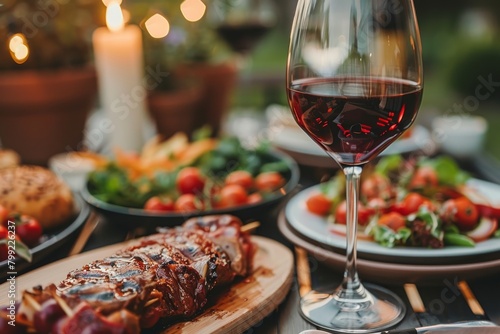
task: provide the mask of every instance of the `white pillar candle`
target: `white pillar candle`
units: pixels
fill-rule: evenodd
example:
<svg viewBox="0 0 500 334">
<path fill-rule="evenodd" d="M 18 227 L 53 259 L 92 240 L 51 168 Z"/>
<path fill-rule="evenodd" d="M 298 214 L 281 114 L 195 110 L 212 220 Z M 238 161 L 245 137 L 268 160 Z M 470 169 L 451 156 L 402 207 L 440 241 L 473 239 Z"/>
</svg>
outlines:
<svg viewBox="0 0 500 334">
<path fill-rule="evenodd" d="M 126 151 L 140 151 L 144 142 L 143 128 L 144 124 L 146 107 L 145 99 L 147 94 L 143 82 L 144 72 L 141 29 L 134 25 L 123 26 L 123 18 L 119 4 L 108 5 L 107 14 L 107 27 L 102 27 L 95 30 L 93 36 L 93 43 L 96 69 L 97 73 L 101 106 L 107 121 L 111 125 L 107 128 L 109 133 L 108 144 L 111 149 L 118 147 Z"/>
</svg>

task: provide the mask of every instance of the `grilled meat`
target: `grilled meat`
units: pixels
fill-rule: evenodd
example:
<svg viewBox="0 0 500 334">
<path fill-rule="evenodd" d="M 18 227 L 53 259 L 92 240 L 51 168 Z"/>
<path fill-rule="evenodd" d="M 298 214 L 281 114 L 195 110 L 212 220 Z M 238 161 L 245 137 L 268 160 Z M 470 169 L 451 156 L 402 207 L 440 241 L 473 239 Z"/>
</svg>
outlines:
<svg viewBox="0 0 500 334">
<path fill-rule="evenodd" d="M 141 328 L 149 328 L 155 326 L 160 320 L 169 322 L 192 317 L 201 311 L 207 302 L 207 297 L 212 290 L 230 283 L 238 276 L 244 276 L 250 273 L 252 260 L 255 251 L 248 235 L 241 231 L 241 221 L 233 216 L 224 215 L 189 219 L 181 228 L 166 229 L 157 234 L 143 238 L 136 243 L 104 259 L 95 261 L 79 269 L 71 271 L 65 279 L 57 285 L 52 285 L 43 289 L 39 287 L 25 292 L 18 312 L 40 333 L 74 334 L 79 333 L 115 333 L 132 334 L 139 333 Z"/>
</svg>

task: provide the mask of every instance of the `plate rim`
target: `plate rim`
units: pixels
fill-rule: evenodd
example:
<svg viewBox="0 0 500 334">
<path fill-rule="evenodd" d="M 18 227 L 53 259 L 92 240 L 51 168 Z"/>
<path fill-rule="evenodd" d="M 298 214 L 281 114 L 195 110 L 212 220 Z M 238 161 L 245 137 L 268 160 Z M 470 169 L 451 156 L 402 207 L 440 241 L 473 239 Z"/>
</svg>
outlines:
<svg viewBox="0 0 500 334">
<path fill-rule="evenodd" d="M 357 263 L 358 271 L 362 280 L 367 280 L 385 284 L 399 285 L 409 282 L 432 285 L 443 285 L 443 279 L 469 279 L 482 277 L 486 274 L 491 274 L 500 272 L 500 259 L 489 260 L 482 262 L 474 262 L 459 264 L 428 264 L 394 263 L 361 258 L 357 258 Z M 285 209 L 283 209 L 278 216 L 278 228 L 285 238 L 296 246 L 303 248 L 311 254 L 317 262 L 324 264 L 339 271 L 343 271 L 346 263 L 345 255 L 336 252 L 328 248 L 321 244 L 316 244 L 295 233 L 291 228 L 286 217 Z"/>
<path fill-rule="evenodd" d="M 75 201 L 76 213 L 72 221 L 58 232 L 45 241 L 30 249 L 30 253 L 32 254 L 32 261 L 30 262 L 17 257 L 15 261 L 17 272 L 21 272 L 30 267 L 36 264 L 56 250 L 69 240 L 68 239 L 80 229 L 88 219 L 90 215 L 90 207 L 78 193 L 73 192 L 73 197 Z M 7 269 L 7 260 L 0 262 L 0 269 Z M 3 274 L 7 275 L 7 270 L 3 270 Z"/>
<path fill-rule="evenodd" d="M 357 249 L 358 257 L 367 259 L 382 258 L 387 261 L 402 263 L 422 263 L 422 261 L 426 261 L 434 263 L 447 264 L 454 262 L 467 261 L 474 257 L 485 255 L 492 255 L 500 252 L 500 242 L 494 239 L 490 239 L 477 244 L 474 248 L 454 246 L 448 246 L 442 249 L 432 249 L 403 247 L 389 248 L 379 245 L 372 241 L 357 240 Z M 324 218 L 305 211 L 305 199 L 308 194 L 319 190 L 320 184 L 316 184 L 300 191 L 288 201 L 285 210 L 286 218 L 289 224 L 296 232 L 312 241 L 322 244 L 327 247 L 336 249 L 340 251 L 345 249 L 345 239 L 332 233 L 325 228 L 323 234 L 312 229 L 308 228 L 295 217 L 297 210 L 302 210 L 302 214 L 306 214 L 308 224 L 324 221 Z M 472 178 L 469 182 L 476 185 L 481 185 L 485 184 L 497 191 L 500 198 L 500 186 L 487 181 Z"/>
</svg>

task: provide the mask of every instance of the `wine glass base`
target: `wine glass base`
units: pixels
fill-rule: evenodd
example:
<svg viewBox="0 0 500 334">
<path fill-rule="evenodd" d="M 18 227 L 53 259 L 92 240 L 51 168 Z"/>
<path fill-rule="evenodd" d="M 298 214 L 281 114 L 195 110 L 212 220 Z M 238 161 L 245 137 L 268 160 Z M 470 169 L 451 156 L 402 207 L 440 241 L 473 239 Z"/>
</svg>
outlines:
<svg viewBox="0 0 500 334">
<path fill-rule="evenodd" d="M 300 303 L 300 311 L 302 316 L 308 321 L 321 328 L 341 333 L 369 333 L 386 329 L 395 325 L 401 321 L 404 317 L 406 312 L 406 308 L 401 299 L 396 295 L 390 291 L 379 286 L 370 284 L 364 284 L 367 290 L 368 296 L 363 303 L 356 304 L 338 300 L 334 294 L 323 293 L 312 291 L 303 297 Z"/>
</svg>

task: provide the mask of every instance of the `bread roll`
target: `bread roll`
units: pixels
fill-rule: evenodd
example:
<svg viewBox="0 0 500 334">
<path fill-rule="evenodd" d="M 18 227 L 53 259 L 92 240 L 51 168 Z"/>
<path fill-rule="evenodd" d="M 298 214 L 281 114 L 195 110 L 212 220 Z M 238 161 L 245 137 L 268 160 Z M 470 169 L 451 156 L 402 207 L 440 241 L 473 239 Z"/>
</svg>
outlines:
<svg viewBox="0 0 500 334">
<path fill-rule="evenodd" d="M 0 149 L 0 169 L 12 167 L 19 165 L 20 161 L 20 159 L 19 155 L 15 152 L 11 150 L 4 150 Z"/>
<path fill-rule="evenodd" d="M 19 166 L 0 170 L 0 204 L 4 206 L 11 212 L 16 212 L 29 215 L 37 219 L 44 229 L 49 229 L 57 226 L 69 220 L 74 214 L 74 204 L 72 192 L 69 187 L 52 172 L 46 168 L 35 166 Z"/>
</svg>

